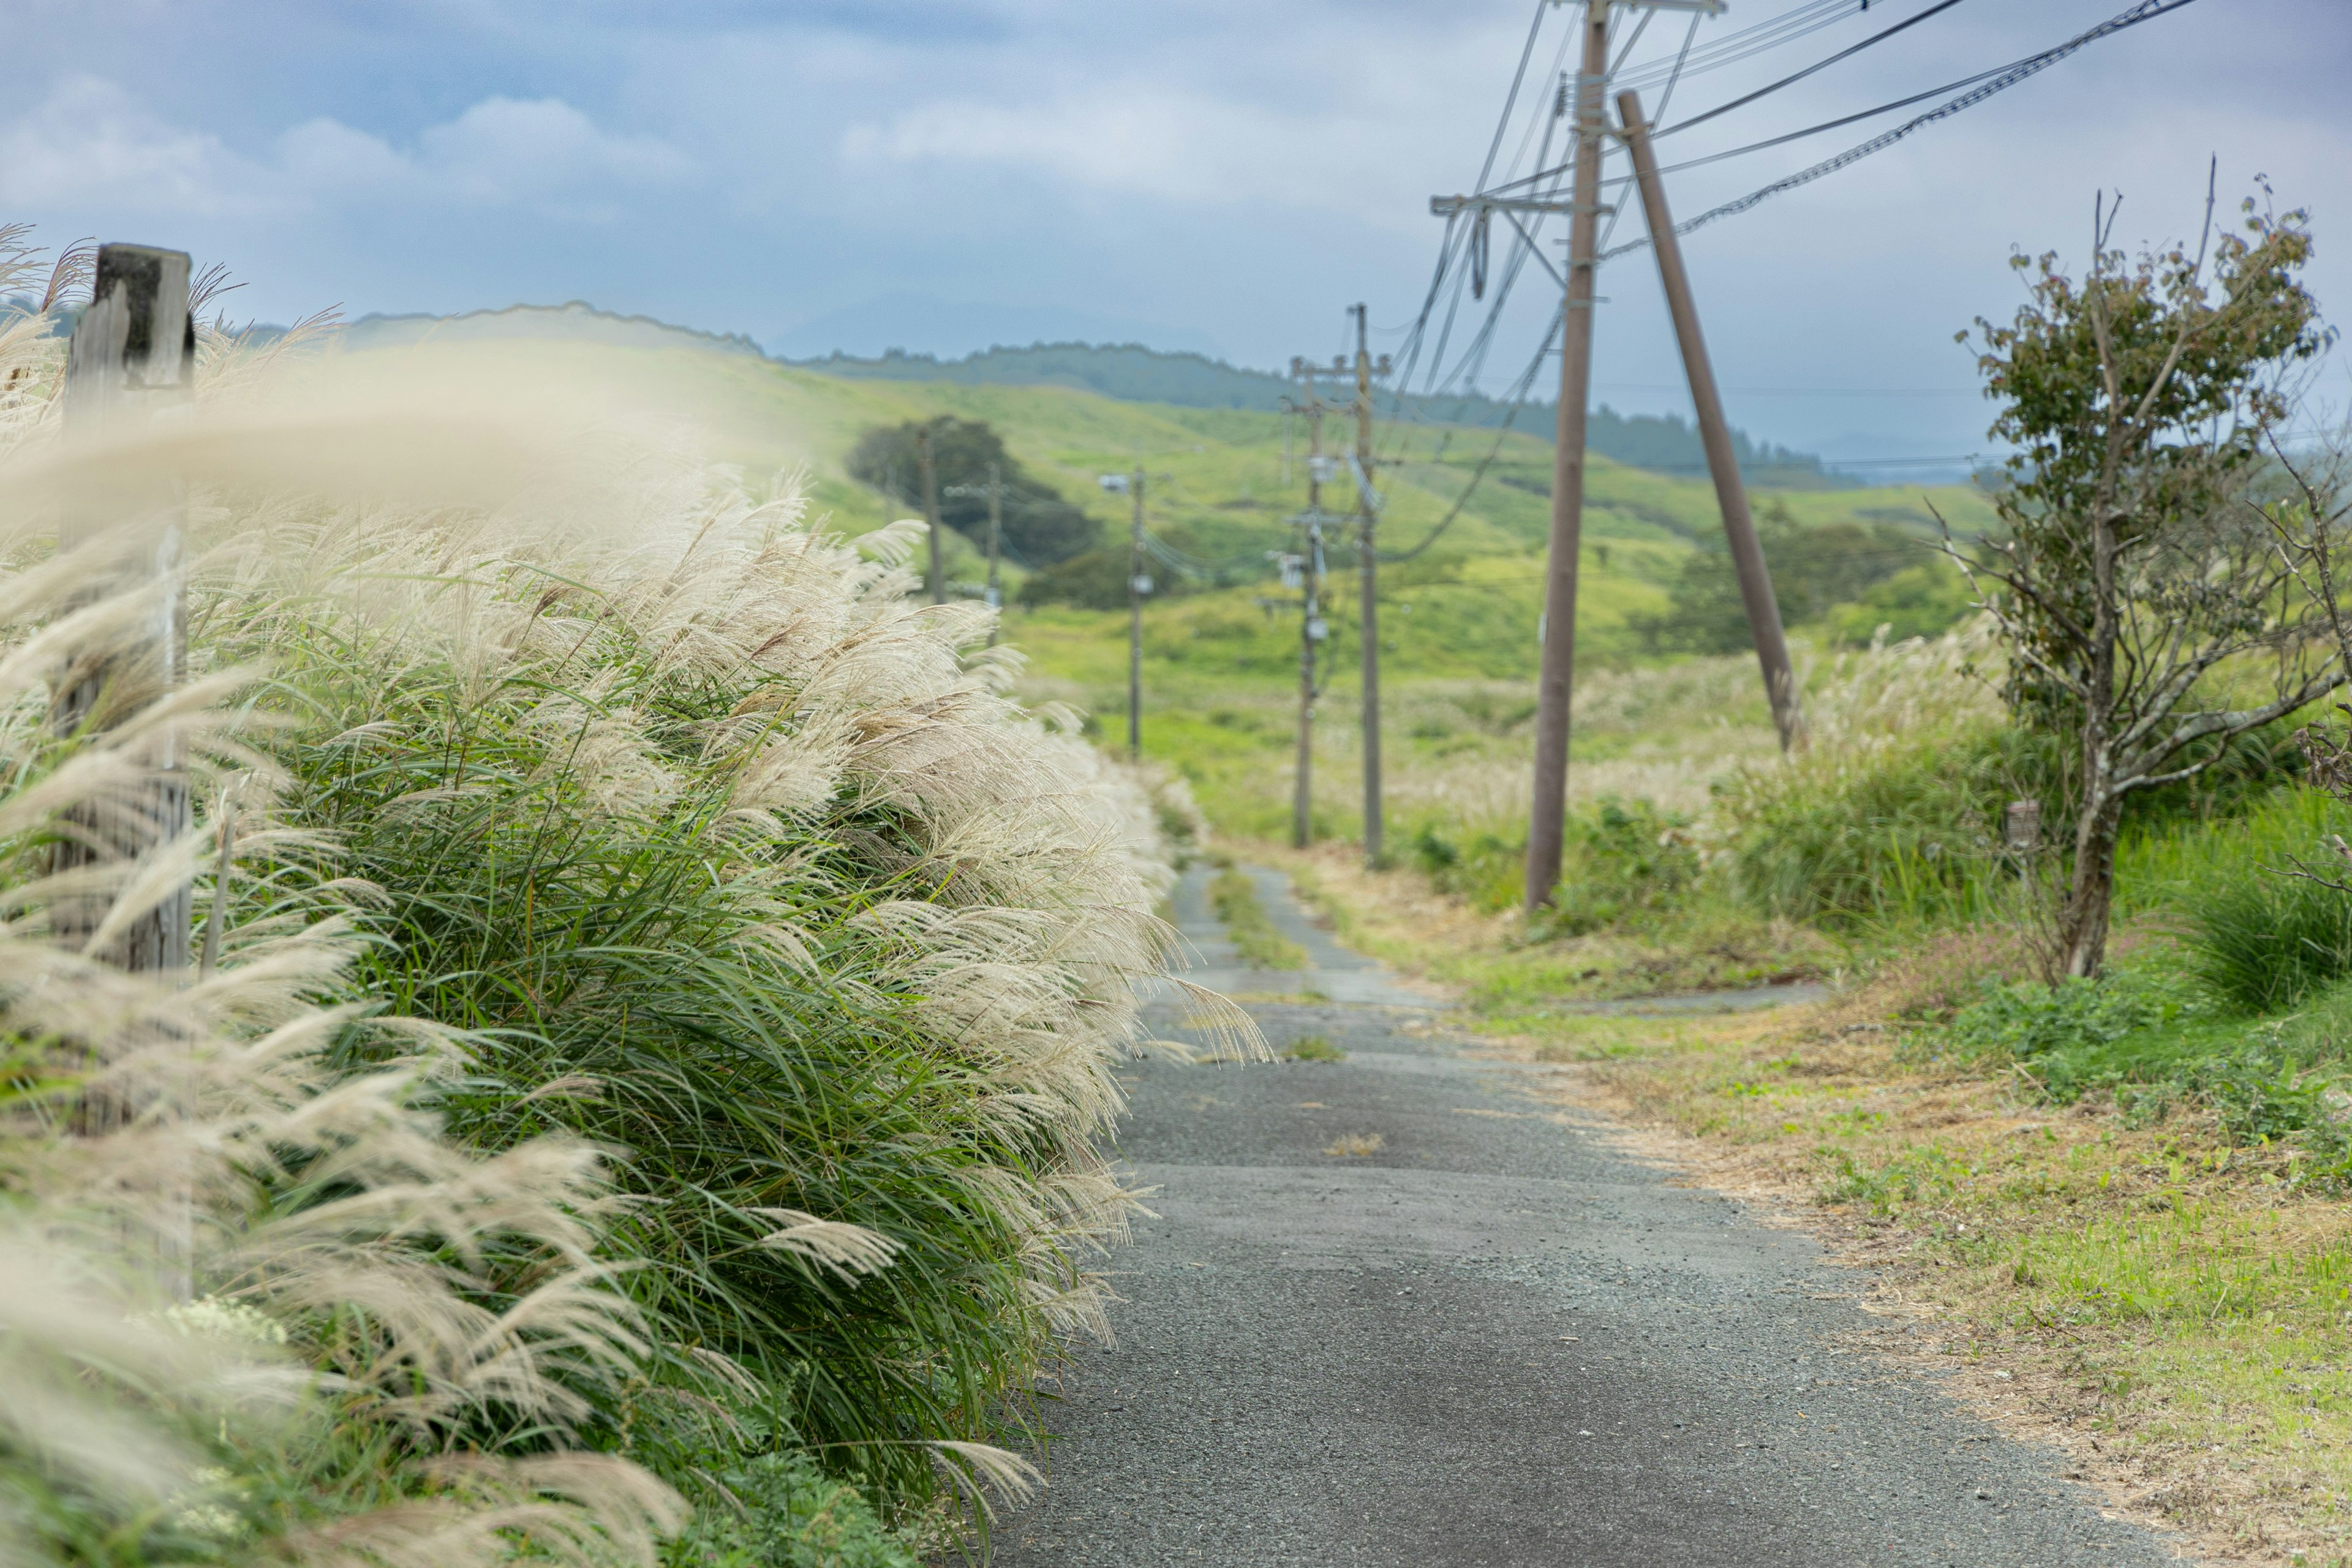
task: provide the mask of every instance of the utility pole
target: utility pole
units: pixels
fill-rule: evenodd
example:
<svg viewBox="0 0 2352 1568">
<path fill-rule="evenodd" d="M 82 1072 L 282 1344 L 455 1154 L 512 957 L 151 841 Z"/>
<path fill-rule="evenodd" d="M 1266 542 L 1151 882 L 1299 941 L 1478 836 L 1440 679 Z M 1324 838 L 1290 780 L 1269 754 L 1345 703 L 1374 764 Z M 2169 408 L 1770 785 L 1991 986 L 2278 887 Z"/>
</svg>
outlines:
<svg viewBox="0 0 2352 1568">
<path fill-rule="evenodd" d="M 1304 529 L 1301 565 L 1302 611 L 1297 750 L 1294 786 L 1293 847 L 1306 848 L 1312 839 L 1312 772 L 1314 705 L 1319 690 L 1317 677 L 1318 645 L 1328 636 L 1321 613 L 1319 596 L 1324 568 L 1321 494 L 1328 461 L 1322 450 L 1322 424 L 1326 407 L 1315 385 L 1321 368 L 1301 358 L 1293 358 L 1292 372 L 1305 385 L 1302 407 L 1307 417 L 1309 438 L 1307 509 L 1299 521 Z"/>
<path fill-rule="evenodd" d="M 1356 434 L 1355 470 L 1358 496 L 1358 534 L 1360 560 L 1361 745 L 1363 771 L 1363 851 L 1366 866 L 1377 868 L 1383 860 L 1383 831 L 1379 673 L 1380 649 L 1377 614 L 1377 498 L 1373 488 L 1372 412 L 1370 391 L 1373 365 L 1367 348 L 1367 307 L 1360 302 L 1352 309 L 1356 326 L 1357 348 L 1354 360 Z"/>
<path fill-rule="evenodd" d="M 1580 68 L 1575 97 L 1575 135 L 1569 256 L 1562 328 L 1562 358 L 1544 615 L 1546 633 L 1539 653 L 1538 705 L 1531 822 L 1525 876 L 1525 907 L 1530 914 L 1551 902 L 1563 855 L 1579 563 L 1591 357 L 1603 122 L 1601 95 L 1605 78 L 1611 0 L 1585 0 Z"/>
<path fill-rule="evenodd" d="M 986 542 L 986 574 L 983 600 L 992 610 L 1001 610 L 1000 563 L 1002 531 L 1003 489 L 1000 463 L 992 461 L 989 466 L 989 479 L 985 485 L 959 484 L 948 486 L 941 493 L 958 499 L 985 499 L 990 509 Z M 999 626 L 992 621 L 987 646 L 993 647 L 997 641 Z"/>
<path fill-rule="evenodd" d="M 1606 125 L 1602 99 L 1607 82 L 1609 23 L 1612 5 L 1720 14 L 1722 0 L 1570 0 L 1580 5 L 1581 51 L 1574 97 L 1574 149 L 1570 201 L 1481 195 L 1432 198 L 1432 212 L 1446 217 L 1470 212 L 1482 224 L 1489 212 L 1542 214 L 1567 212 L 1570 217 L 1569 256 L 1563 299 L 1560 385 L 1541 643 L 1532 812 L 1526 867 L 1525 908 L 1530 915 L 1549 902 L 1559 875 L 1563 853 L 1578 576 L 1593 332 L 1599 218 L 1613 210 L 1599 201 Z"/>
<path fill-rule="evenodd" d="M 999 569 L 1002 529 L 1003 492 L 1000 463 L 992 461 L 989 467 L 988 500 L 990 508 L 985 585 L 985 602 L 992 610 L 1001 612 L 1002 602 Z M 987 646 L 995 646 L 998 633 L 997 623 L 992 620 Z"/>
<path fill-rule="evenodd" d="M 1129 588 L 1130 603 L 1128 738 L 1130 761 L 1139 762 L 1141 753 L 1140 708 L 1142 647 L 1142 604 L 1152 584 L 1145 570 L 1145 527 L 1144 521 L 1145 473 L 1139 463 L 1131 475 L 1132 511 Z"/>
<path fill-rule="evenodd" d="M 933 605 L 944 603 L 944 584 L 936 468 L 931 424 L 928 421 L 918 428 L 918 446 L 929 546 L 929 595 Z"/>
<path fill-rule="evenodd" d="M 1637 93 L 1629 89 L 1617 95 L 1622 137 L 1631 155 L 1652 243 L 1685 364 L 1696 417 L 1780 741 L 1784 751 L 1805 745 L 1805 724 L 1780 616 L 1738 468 L 1737 456 L 1696 313 L 1692 291 Z"/>
</svg>

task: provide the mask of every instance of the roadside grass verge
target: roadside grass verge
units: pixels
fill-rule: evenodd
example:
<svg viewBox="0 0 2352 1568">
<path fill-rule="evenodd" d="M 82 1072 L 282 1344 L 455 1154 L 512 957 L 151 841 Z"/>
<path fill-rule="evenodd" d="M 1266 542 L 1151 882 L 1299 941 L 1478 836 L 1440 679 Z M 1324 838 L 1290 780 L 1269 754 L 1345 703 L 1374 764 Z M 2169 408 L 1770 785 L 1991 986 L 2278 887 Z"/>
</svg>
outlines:
<svg viewBox="0 0 2352 1568">
<path fill-rule="evenodd" d="M 1917 1331 L 1895 1342 L 1961 1373 L 1964 1394 L 2058 1440 L 2119 1499 L 2211 1546 L 2334 1561 L 2352 1541 L 2352 1228 L 2336 1072 L 2352 1014 L 2352 986 L 2318 994 L 2296 1013 L 2259 1019 L 2200 984 L 2170 939 L 2141 930 L 2126 940 L 2123 979 L 2108 987 L 2048 991 L 2023 980 L 2032 958 L 2015 932 L 1941 932 L 1878 957 L 1873 975 L 1830 1002 L 1784 1014 L 1670 1020 L 1581 1015 L 1472 995 L 1467 1024 L 1534 1058 L 1580 1068 L 1554 1091 L 1672 1135 L 1658 1150 L 1727 1189 L 1775 1194 L 1848 1259 L 1878 1269 L 1873 1307 Z M 1396 913 L 1359 899 L 1360 877 L 1337 871 L 1318 886 L 1349 908 L 1341 926 L 1354 940 L 1396 940 Z"/>
<path fill-rule="evenodd" d="M 1684 991 L 1734 989 L 1833 973 L 1851 961 L 1847 944 L 1795 922 L 1771 920 L 1720 899 L 1696 900 L 1654 920 L 1613 925 L 1578 935 L 1526 938 L 1517 907 L 1487 910 L 1442 890 L 1426 873 L 1406 867 L 1368 871 L 1349 846 L 1328 846 L 1304 852 L 1256 845 L 1253 858 L 1286 870 L 1299 897 L 1328 917 L 1341 941 L 1406 974 L 1447 987 L 1483 1026 L 1506 1026 L 1509 1020 L 1566 1000 L 1604 1000 Z"/>
<path fill-rule="evenodd" d="M 1557 1004 L 1609 986 L 1654 987 L 1661 976 L 1624 930 L 1530 947 L 1516 944 L 1517 915 L 1482 913 L 1412 870 L 1367 873 L 1343 852 L 1276 858 L 1350 943 L 1418 973 L 1455 983 L 1468 1027 L 1537 1059 L 1578 1066 L 1556 1091 L 1665 1134 L 1656 1150 L 1727 1189 L 1775 1195 L 1846 1259 L 1875 1269 L 1870 1304 L 1891 1323 L 1914 1325 L 1876 1346 L 1957 1371 L 1957 1391 L 1999 1417 L 2059 1444 L 2121 1503 L 2233 1560 L 2323 1563 L 2352 1559 L 2352 983 L 2332 963 L 2330 907 L 2301 923 L 2267 913 L 2305 896 L 2278 874 L 2285 855 L 2312 853 L 2339 808 L 2292 793 L 2251 800 L 2241 816 L 2177 821 L 2133 840 L 2115 975 L 2100 984 L 2041 985 L 2028 926 L 1867 925 L 1836 937 L 1791 925 L 1788 951 L 1811 950 L 1843 986 L 1829 1002 L 1783 1014 L 1668 1020 L 1580 1015 Z M 1682 974 L 1738 973 L 1685 952 Z"/>
</svg>

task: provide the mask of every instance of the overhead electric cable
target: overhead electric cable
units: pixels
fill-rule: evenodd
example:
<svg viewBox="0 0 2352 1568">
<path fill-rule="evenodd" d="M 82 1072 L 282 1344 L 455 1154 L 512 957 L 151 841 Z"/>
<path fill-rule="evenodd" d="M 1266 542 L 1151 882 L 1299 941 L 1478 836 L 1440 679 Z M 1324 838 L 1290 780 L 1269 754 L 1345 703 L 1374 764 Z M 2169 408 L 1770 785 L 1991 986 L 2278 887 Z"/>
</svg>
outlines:
<svg viewBox="0 0 2352 1568">
<path fill-rule="evenodd" d="M 1443 519 L 1414 547 L 1400 552 L 1380 552 L 1378 558 L 1386 563 L 1408 561 L 1426 551 L 1461 516 L 1508 437 L 1514 420 L 1526 403 L 1528 392 L 1559 332 L 1565 310 L 1556 307 L 1549 328 L 1517 384 L 1515 394 L 1491 447 L 1474 470 L 1471 478 Z"/>
<path fill-rule="evenodd" d="M 1674 69 L 1667 78 L 1657 112 L 1663 115 L 1666 106 L 1671 100 L 1675 89 L 1681 78 L 1700 23 L 1706 13 L 1694 11 L 1683 47 L 1678 53 Z"/>
<path fill-rule="evenodd" d="M 1479 184 L 1482 187 L 1491 172 L 1524 79 L 1532 51 L 1550 0 L 1537 0 L 1535 13 L 1506 102 L 1479 177 Z"/>
<path fill-rule="evenodd" d="M 2140 0 L 2139 4 L 2063 44 L 2004 68 L 1966 93 L 1842 153 L 1675 225 L 1675 234 L 1685 235 L 1715 221 L 1749 210 L 1771 196 L 1813 182 L 1899 142 L 1918 129 L 1965 110 L 2060 61 L 2083 47 L 2128 27 L 2192 4 L 2194 0 Z M 1645 237 L 1601 254 L 1603 261 L 1648 247 L 1651 241 Z"/>
<path fill-rule="evenodd" d="M 1897 35 L 1959 4 L 1961 0 L 1940 0 L 1927 9 L 1792 74 L 1675 125 L 1651 132 L 1653 141 L 1695 127 L 1766 97 Z"/>
<path fill-rule="evenodd" d="M 1689 73 L 1698 74 L 1733 65 L 1831 26 L 1868 9 L 1864 0 L 1819 0 L 1745 29 L 1721 36 L 1695 49 L 1686 63 Z M 1625 89 L 1646 89 L 1663 79 L 1663 63 L 1653 63 L 1624 73 L 1612 84 Z"/>
</svg>

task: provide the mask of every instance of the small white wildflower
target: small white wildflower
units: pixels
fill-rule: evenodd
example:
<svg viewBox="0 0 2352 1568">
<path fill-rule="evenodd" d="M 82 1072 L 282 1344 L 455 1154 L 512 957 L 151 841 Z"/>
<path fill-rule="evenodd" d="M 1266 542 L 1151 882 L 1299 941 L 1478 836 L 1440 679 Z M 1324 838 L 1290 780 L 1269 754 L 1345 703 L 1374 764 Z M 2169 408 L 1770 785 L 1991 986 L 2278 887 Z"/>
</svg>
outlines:
<svg viewBox="0 0 2352 1568">
<path fill-rule="evenodd" d="M 191 1485 L 174 1494 L 171 1501 L 174 1506 L 171 1518 L 174 1526 L 191 1533 L 225 1541 L 244 1534 L 245 1521 L 233 1510 L 216 1502 L 198 1500 L 205 1492 L 241 1495 L 244 1489 L 226 1468 L 205 1466 L 190 1475 Z"/>
<path fill-rule="evenodd" d="M 161 1321 L 186 1337 L 205 1337 L 257 1344 L 286 1344 L 289 1337 L 285 1327 L 257 1309 L 244 1303 L 209 1296 L 173 1305 L 160 1314 Z"/>
</svg>

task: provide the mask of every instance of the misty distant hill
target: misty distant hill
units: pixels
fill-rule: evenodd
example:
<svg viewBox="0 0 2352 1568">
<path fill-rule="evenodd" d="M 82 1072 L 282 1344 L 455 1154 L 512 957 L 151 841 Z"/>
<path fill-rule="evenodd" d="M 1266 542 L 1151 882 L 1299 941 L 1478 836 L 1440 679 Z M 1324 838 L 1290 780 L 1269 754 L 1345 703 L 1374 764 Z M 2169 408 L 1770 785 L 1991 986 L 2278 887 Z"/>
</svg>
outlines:
<svg viewBox="0 0 2352 1568">
<path fill-rule="evenodd" d="M 653 347 L 697 347 L 727 353 L 766 358 L 758 342 L 740 333 L 720 334 L 671 324 L 641 315 L 621 315 L 576 300 L 558 306 L 517 305 L 445 317 L 425 313 L 368 314 L 341 328 L 342 339 L 353 348 L 402 346 L 429 340 L 441 342 L 514 339 L 557 339 Z"/>
<path fill-rule="evenodd" d="M 893 351 L 871 360 L 841 354 L 781 363 L 841 379 L 1073 387 L 1115 399 L 1188 407 L 1277 412 L 1298 389 L 1287 377 L 1190 353 L 1163 353 L 1136 343 L 1098 345 L 1069 342 L 995 348 L 951 360 Z M 363 316 L 341 330 L 354 348 L 519 338 L 582 340 L 646 347 L 689 347 L 772 360 L 746 334 L 709 332 L 572 301 L 559 306 L 518 305 L 443 317 L 422 313 Z M 1622 415 L 1603 405 L 1591 417 L 1588 438 L 1592 451 L 1623 464 L 1658 472 L 1698 476 L 1706 469 L 1695 427 L 1675 416 Z M 1819 457 L 1755 441 L 1735 430 L 1735 446 L 1744 474 L 1757 481 L 1794 488 L 1846 488 L 1859 481 L 1825 470 Z M 1482 395 L 1411 399 L 1403 411 L 1430 423 L 1493 427 L 1510 415 L 1509 405 Z M 1512 420 L 1514 429 L 1549 437 L 1556 416 L 1552 402 L 1529 400 Z"/>
<path fill-rule="evenodd" d="M 869 359 L 837 354 L 791 363 L 822 374 L 852 379 L 899 380 L 972 384 L 1064 385 L 1118 399 L 1204 408 L 1278 411 L 1299 389 L 1281 374 L 1243 368 L 1194 353 L 1160 353 L 1139 344 L 1096 345 L 1071 342 L 1003 347 L 950 360 L 895 351 Z M 1620 415 L 1603 404 L 1591 417 L 1588 438 L 1591 450 L 1622 463 L 1662 472 L 1704 474 L 1706 459 L 1695 428 L 1675 416 Z M 1754 441 L 1737 430 L 1733 439 L 1744 474 L 1780 484 L 1845 486 L 1857 482 L 1825 471 L 1819 457 Z M 1409 399 L 1409 412 L 1431 423 L 1496 426 L 1510 412 L 1508 404 L 1482 395 Z M 1529 400 L 1512 421 L 1516 429 L 1548 437 L 1554 423 L 1554 404 Z"/>
</svg>

